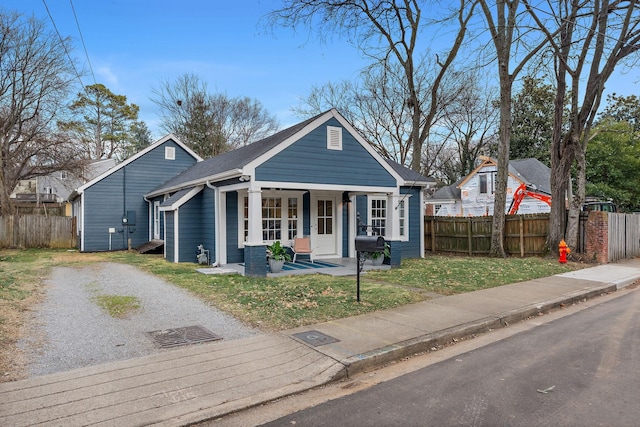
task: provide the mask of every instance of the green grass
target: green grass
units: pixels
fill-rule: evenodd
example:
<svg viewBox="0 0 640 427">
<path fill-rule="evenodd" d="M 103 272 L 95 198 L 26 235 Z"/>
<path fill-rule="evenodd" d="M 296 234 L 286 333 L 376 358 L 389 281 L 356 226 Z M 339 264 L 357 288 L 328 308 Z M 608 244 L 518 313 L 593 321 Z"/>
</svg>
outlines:
<svg viewBox="0 0 640 427">
<path fill-rule="evenodd" d="M 117 318 L 127 318 L 141 307 L 139 299 L 133 296 L 107 295 L 96 295 L 94 298 L 98 306 L 105 310 L 110 316 Z"/>
<path fill-rule="evenodd" d="M 400 285 L 413 287 L 444 295 L 449 295 L 494 287 L 553 275 L 585 267 L 586 265 L 574 263 L 561 264 L 554 260 L 543 258 L 517 258 L 461 257 L 430 256 L 424 259 L 410 259 L 402 261 L 402 268 L 389 271 L 368 273 L 367 277 L 372 280 L 379 280 Z"/>
<path fill-rule="evenodd" d="M 43 250 L 39 251 L 15 251 L 10 255 L 19 268 L 8 272 L 4 278 L 0 273 L 0 283 L 5 280 L 17 295 L 21 292 L 23 279 L 43 274 L 37 265 L 72 265 L 99 262 L 118 262 L 132 265 L 187 290 L 203 300 L 233 315 L 248 324 L 267 330 L 279 330 L 391 308 L 428 299 L 431 292 L 443 295 L 450 295 L 543 277 L 588 266 L 575 263 L 560 264 L 554 260 L 539 258 L 488 258 L 431 256 L 424 259 L 403 260 L 402 267 L 386 271 L 370 272 L 361 276 L 361 302 L 356 301 L 356 277 L 334 277 L 317 274 L 270 278 L 250 278 L 237 275 L 205 275 L 197 272 L 198 265 L 189 263 L 171 263 L 155 255 L 142 255 L 132 252 L 121 252 L 94 254 L 83 254 Z M 136 302 L 123 297 L 107 296 L 109 305 L 134 308 Z M 41 273 L 24 273 L 21 277 L 10 273 L 17 270 L 28 270 L 33 267 Z"/>
</svg>

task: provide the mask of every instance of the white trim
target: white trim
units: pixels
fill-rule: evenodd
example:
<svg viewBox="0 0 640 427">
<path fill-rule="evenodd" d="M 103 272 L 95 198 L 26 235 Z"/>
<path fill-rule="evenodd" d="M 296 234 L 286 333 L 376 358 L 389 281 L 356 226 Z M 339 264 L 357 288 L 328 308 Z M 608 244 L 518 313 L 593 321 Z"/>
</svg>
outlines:
<svg viewBox="0 0 640 427">
<path fill-rule="evenodd" d="M 420 248 L 420 255 L 423 259 L 425 256 L 424 227 L 424 218 L 425 214 L 422 208 L 424 205 L 424 195 L 421 190 L 419 193 L 419 203 L 420 201 L 419 208 L 419 228 L 420 232 L 419 236 Z"/>
<path fill-rule="evenodd" d="M 227 192 L 218 191 L 218 201 L 216 204 L 215 213 L 219 219 L 218 227 L 219 228 L 215 235 L 215 239 L 219 252 L 218 259 L 219 265 L 227 264 L 227 247 L 226 243 L 227 241 L 227 218 L 226 214 L 227 210 Z"/>
<path fill-rule="evenodd" d="M 74 192 L 81 194 L 88 188 L 92 186 L 106 177 L 121 169 L 156 148 L 160 146 L 169 140 L 172 140 L 194 158 L 197 162 L 201 162 L 203 159 L 183 143 L 173 134 L 168 134 L 146 148 L 122 162 L 81 186 Z"/>
<path fill-rule="evenodd" d="M 351 193 L 358 193 L 367 194 L 371 193 L 390 194 L 395 194 L 399 193 L 399 187 L 384 187 L 378 186 L 374 187 L 370 186 L 356 186 L 332 184 L 315 184 L 311 183 L 289 182 L 267 181 L 256 181 L 255 184 L 260 186 L 264 191 L 270 188 L 299 190 L 302 187 L 307 190 L 312 191 L 333 191 L 342 193 L 342 192 L 347 191 Z"/>
<path fill-rule="evenodd" d="M 85 216 L 84 217 L 85 207 L 85 199 L 84 194 L 81 198 L 80 203 L 80 217 L 81 227 L 80 231 L 81 245 L 80 251 L 84 253 L 85 247 L 85 220 L 84 222 Z"/>
<path fill-rule="evenodd" d="M 173 223 L 174 229 L 174 263 L 178 263 L 179 261 L 180 254 L 179 253 L 179 240 L 180 242 L 179 235 L 179 208 L 174 211 L 174 225 Z M 165 227 L 166 229 L 166 225 L 165 223 Z"/>
<path fill-rule="evenodd" d="M 175 160 L 175 147 L 171 147 L 167 146 L 165 148 L 165 157 L 164 155 L 165 160 Z"/>
</svg>

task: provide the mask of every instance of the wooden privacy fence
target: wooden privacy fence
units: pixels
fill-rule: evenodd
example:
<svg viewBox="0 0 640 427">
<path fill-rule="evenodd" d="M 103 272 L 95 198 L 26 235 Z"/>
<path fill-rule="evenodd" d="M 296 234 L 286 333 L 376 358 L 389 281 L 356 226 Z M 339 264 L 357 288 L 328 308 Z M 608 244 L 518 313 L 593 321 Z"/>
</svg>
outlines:
<svg viewBox="0 0 640 427">
<path fill-rule="evenodd" d="M 0 247 L 37 248 L 76 248 L 76 227 L 75 218 L 55 216 L 31 215 L 25 215 L 17 216 L 12 215 L 0 217 Z"/>
<path fill-rule="evenodd" d="M 445 252 L 469 255 L 484 255 L 489 254 L 491 245 L 491 234 L 493 217 L 489 216 L 477 217 L 440 217 L 425 217 L 425 250 L 435 252 Z M 539 256 L 547 253 L 546 243 L 549 225 L 549 214 L 537 214 L 535 215 L 507 215 L 505 222 L 505 250 L 507 254 L 518 256 Z"/>
<path fill-rule="evenodd" d="M 640 214 L 608 213 L 608 261 L 610 262 L 640 255 Z"/>
</svg>

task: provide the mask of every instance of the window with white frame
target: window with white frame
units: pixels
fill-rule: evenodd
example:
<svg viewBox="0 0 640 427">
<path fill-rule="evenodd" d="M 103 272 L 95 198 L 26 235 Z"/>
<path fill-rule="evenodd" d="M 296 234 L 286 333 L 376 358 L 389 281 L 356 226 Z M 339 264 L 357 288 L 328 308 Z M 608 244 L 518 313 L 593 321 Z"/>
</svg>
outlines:
<svg viewBox="0 0 640 427">
<path fill-rule="evenodd" d="M 387 198 L 370 198 L 370 207 L 369 214 L 372 235 L 378 235 L 385 236 L 386 234 L 387 203 Z"/>
<path fill-rule="evenodd" d="M 291 240 L 298 236 L 298 232 L 302 226 L 302 216 L 300 212 L 301 206 L 301 200 L 297 194 L 289 196 L 286 193 L 281 196 L 269 195 L 263 195 L 261 204 L 262 238 L 265 243 L 271 243 L 276 240 L 284 240 L 283 244 L 290 244 L 287 240 Z M 239 220 L 242 227 L 239 233 L 239 247 L 242 247 L 248 239 L 249 219 L 249 204 L 247 195 L 239 195 L 242 202 L 239 207 Z"/>
<path fill-rule="evenodd" d="M 399 230 L 400 240 L 404 241 L 408 240 L 408 228 L 407 207 L 406 200 L 404 199 L 399 201 L 397 208 L 399 224 Z"/>
<path fill-rule="evenodd" d="M 287 236 L 289 240 L 293 240 L 294 238 L 298 236 L 298 199 L 293 197 L 288 197 L 288 232 Z"/>
<path fill-rule="evenodd" d="M 282 197 L 262 197 L 262 232 L 264 241 L 273 241 L 282 239 Z"/>
</svg>

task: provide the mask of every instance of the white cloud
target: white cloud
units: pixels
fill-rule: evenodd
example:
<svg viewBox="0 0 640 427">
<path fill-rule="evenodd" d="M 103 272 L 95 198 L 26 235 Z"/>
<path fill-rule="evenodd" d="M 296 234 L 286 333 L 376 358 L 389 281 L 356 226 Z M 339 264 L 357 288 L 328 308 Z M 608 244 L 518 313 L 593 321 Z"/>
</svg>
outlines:
<svg viewBox="0 0 640 427">
<path fill-rule="evenodd" d="M 105 86 L 110 87 L 114 87 L 118 85 L 118 77 L 109 67 L 105 66 L 97 69 L 97 74 L 96 78 L 100 84 L 101 80 Z"/>
</svg>

